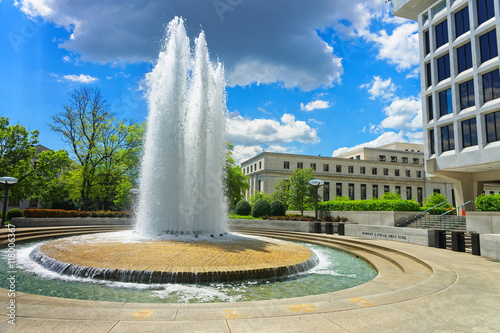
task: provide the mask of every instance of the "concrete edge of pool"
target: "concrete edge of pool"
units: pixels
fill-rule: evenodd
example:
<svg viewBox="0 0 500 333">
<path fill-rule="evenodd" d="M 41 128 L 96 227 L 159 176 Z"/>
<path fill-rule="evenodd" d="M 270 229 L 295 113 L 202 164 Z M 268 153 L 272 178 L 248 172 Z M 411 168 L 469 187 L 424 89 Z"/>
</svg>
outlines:
<svg viewBox="0 0 500 333">
<path fill-rule="evenodd" d="M 375 279 L 367 283 L 350 289 L 319 295 L 277 300 L 229 303 L 180 304 L 120 303 L 76 300 L 17 293 L 15 300 L 16 326 L 8 323 L 7 308 L 11 299 L 8 290 L 0 289 L 0 306 L 4 309 L 0 322 L 0 331 L 15 332 L 127 332 L 150 331 L 205 332 L 384 332 L 392 331 L 403 332 L 500 332 L 500 287 L 497 280 L 500 275 L 500 263 L 468 254 L 420 246 L 381 240 L 290 232 L 277 232 L 246 229 L 246 233 L 292 240 L 298 240 L 342 249 L 364 258 L 374 265 L 379 273 Z"/>
</svg>

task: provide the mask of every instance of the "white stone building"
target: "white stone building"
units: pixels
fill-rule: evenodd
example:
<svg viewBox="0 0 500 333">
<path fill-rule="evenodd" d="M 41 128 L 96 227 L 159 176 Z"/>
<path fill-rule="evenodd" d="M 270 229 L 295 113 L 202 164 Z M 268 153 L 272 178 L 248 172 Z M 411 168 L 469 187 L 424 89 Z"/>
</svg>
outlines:
<svg viewBox="0 0 500 333">
<path fill-rule="evenodd" d="M 259 191 L 269 194 L 274 193 L 276 185 L 280 179 L 289 179 L 293 171 L 298 168 L 314 168 L 316 178 L 323 180 L 326 184 L 319 190 L 324 202 L 338 196 L 345 196 L 354 199 L 369 199 L 382 196 L 386 192 L 399 193 L 403 199 L 414 199 L 421 202 L 434 192 L 443 193 L 452 203 L 453 195 L 451 182 L 441 180 L 425 178 L 423 146 L 417 144 L 393 143 L 375 148 L 363 148 L 349 152 L 338 157 L 326 157 L 264 152 L 246 161 L 241 164 L 242 170 L 250 179 L 250 189 L 246 191 L 245 196 L 247 201 L 251 195 Z"/>
<path fill-rule="evenodd" d="M 500 182 L 500 79 L 498 49 L 500 30 L 500 4 L 498 0 L 392 0 L 393 15 L 418 21 L 422 106 L 426 168 L 428 172 L 450 180 L 454 185 L 457 205 L 473 200 L 482 193 L 498 192 L 498 186 Z"/>
</svg>

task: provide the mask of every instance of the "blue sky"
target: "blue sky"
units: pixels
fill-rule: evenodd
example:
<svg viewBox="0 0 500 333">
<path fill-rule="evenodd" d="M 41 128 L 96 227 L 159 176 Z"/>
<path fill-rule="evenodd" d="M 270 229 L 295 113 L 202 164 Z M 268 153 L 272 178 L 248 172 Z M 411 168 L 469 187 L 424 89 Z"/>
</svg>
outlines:
<svg viewBox="0 0 500 333">
<path fill-rule="evenodd" d="M 314 155 L 331 156 L 361 145 L 372 146 L 398 141 L 422 143 L 417 26 L 415 22 L 391 17 L 389 6 L 384 0 L 311 0 L 251 0 L 106 0 L 22 0 L 16 1 L 0 0 L 0 114 L 31 129 L 40 130 L 40 143 L 52 149 L 66 149 L 65 144 L 46 126 L 68 100 L 68 93 L 84 85 L 97 85 L 119 118 L 127 118 L 139 122 L 147 119 L 147 107 L 144 97 L 144 77 L 152 68 L 161 46 L 166 25 L 174 16 L 182 16 L 186 21 L 186 28 L 191 38 L 196 37 L 201 29 L 205 30 L 211 57 L 224 63 L 227 78 L 228 138 L 235 146 L 234 156 L 239 162 L 263 151 L 287 152 Z"/>
</svg>

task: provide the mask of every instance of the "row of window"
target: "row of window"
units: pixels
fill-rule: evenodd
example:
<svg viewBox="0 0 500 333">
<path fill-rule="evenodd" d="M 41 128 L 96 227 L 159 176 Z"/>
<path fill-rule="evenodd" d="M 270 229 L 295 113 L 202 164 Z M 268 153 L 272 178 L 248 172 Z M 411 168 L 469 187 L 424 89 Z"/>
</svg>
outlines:
<svg viewBox="0 0 500 333">
<path fill-rule="evenodd" d="M 323 200 L 326 201 L 330 200 L 330 183 L 325 181 L 323 188 Z M 361 200 L 367 200 L 367 184 L 360 184 L 359 186 L 360 196 Z M 351 200 L 355 200 L 355 183 L 348 183 L 348 196 Z M 336 186 L 335 191 L 337 197 L 343 197 L 343 183 L 336 183 L 335 186 Z M 371 194 L 374 199 L 379 197 L 379 185 L 371 185 Z M 417 187 L 417 201 L 422 204 L 423 198 L 423 187 Z M 408 186 L 406 188 L 406 199 L 411 201 L 412 197 L 412 187 Z M 390 192 L 390 185 L 383 185 L 383 193 L 387 193 Z M 395 193 L 402 195 L 401 194 L 401 186 L 395 186 Z"/>
<path fill-rule="evenodd" d="M 456 38 L 471 30 L 470 29 L 470 23 L 469 8 L 468 6 L 454 14 Z M 478 13 L 478 26 L 495 16 L 493 0 L 477 0 L 476 2 Z M 448 26 L 448 21 L 445 20 L 434 26 L 435 40 L 435 50 L 448 43 L 449 39 Z M 429 30 L 424 32 L 424 40 L 425 56 L 431 52 L 429 33 Z"/>
<path fill-rule="evenodd" d="M 494 99 L 500 98 L 500 71 L 497 69 L 481 75 L 482 85 L 482 90 L 484 103 Z M 460 110 L 466 109 L 475 105 L 474 79 L 458 84 L 458 89 L 460 104 Z M 438 92 L 438 112 L 440 117 L 449 114 L 453 113 L 453 101 L 451 88 Z M 434 119 L 433 95 L 429 95 L 427 98 L 427 121 Z"/>
<path fill-rule="evenodd" d="M 398 161 L 397 156 L 391 156 L 391 163 L 397 163 Z M 379 161 L 384 162 L 386 161 L 386 156 L 384 155 L 379 155 Z M 407 164 L 409 160 L 408 157 L 402 157 L 401 160 L 402 163 Z M 419 159 L 417 158 L 413 158 L 413 164 L 419 164 Z"/>
<path fill-rule="evenodd" d="M 257 163 L 251 165 L 247 167 L 246 168 L 246 174 L 248 174 L 255 171 L 262 169 L 262 161 L 259 161 L 258 166 L 259 164 L 259 168 L 257 170 Z M 242 169 L 243 173 L 245 173 L 245 168 Z"/>
<path fill-rule="evenodd" d="M 476 117 L 462 121 L 460 124 L 461 128 L 461 139 L 462 147 L 464 148 L 478 145 L 477 130 L 477 124 Z M 487 143 L 498 141 L 500 141 L 500 111 L 498 111 L 485 115 L 485 121 L 486 139 Z M 441 151 L 443 152 L 453 150 L 455 149 L 454 126 L 451 124 L 439 128 L 441 140 Z M 429 146 L 431 154 L 435 153 L 434 129 L 429 130 Z"/>
<path fill-rule="evenodd" d="M 480 51 L 481 63 L 498 56 L 498 45 L 497 43 L 496 28 L 479 37 Z M 458 74 L 472 67 L 472 59 L 471 42 L 461 46 L 456 49 Z M 451 75 L 450 56 L 448 53 L 436 59 L 437 73 L 438 83 L 452 76 Z M 432 81 L 431 62 L 426 63 L 426 80 L 427 88 L 432 85 Z"/>
</svg>

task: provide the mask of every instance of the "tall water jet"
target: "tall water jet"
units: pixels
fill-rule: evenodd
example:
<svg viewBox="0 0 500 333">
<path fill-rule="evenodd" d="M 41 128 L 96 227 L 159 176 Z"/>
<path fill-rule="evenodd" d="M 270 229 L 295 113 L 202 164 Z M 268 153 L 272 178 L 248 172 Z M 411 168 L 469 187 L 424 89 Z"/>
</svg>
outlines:
<svg viewBox="0 0 500 333">
<path fill-rule="evenodd" d="M 226 143 L 225 128 L 225 83 L 223 67 L 220 63 L 211 64 L 203 31 L 199 36 L 192 51 L 182 18 L 177 17 L 169 23 L 165 42 L 153 71 L 147 75 L 149 111 L 147 131 L 140 180 L 140 192 L 137 210 L 136 231 L 148 237 L 155 237 L 160 234 L 220 234 L 226 232 L 227 218 L 222 185 L 223 175 L 224 148 Z"/>
</svg>

